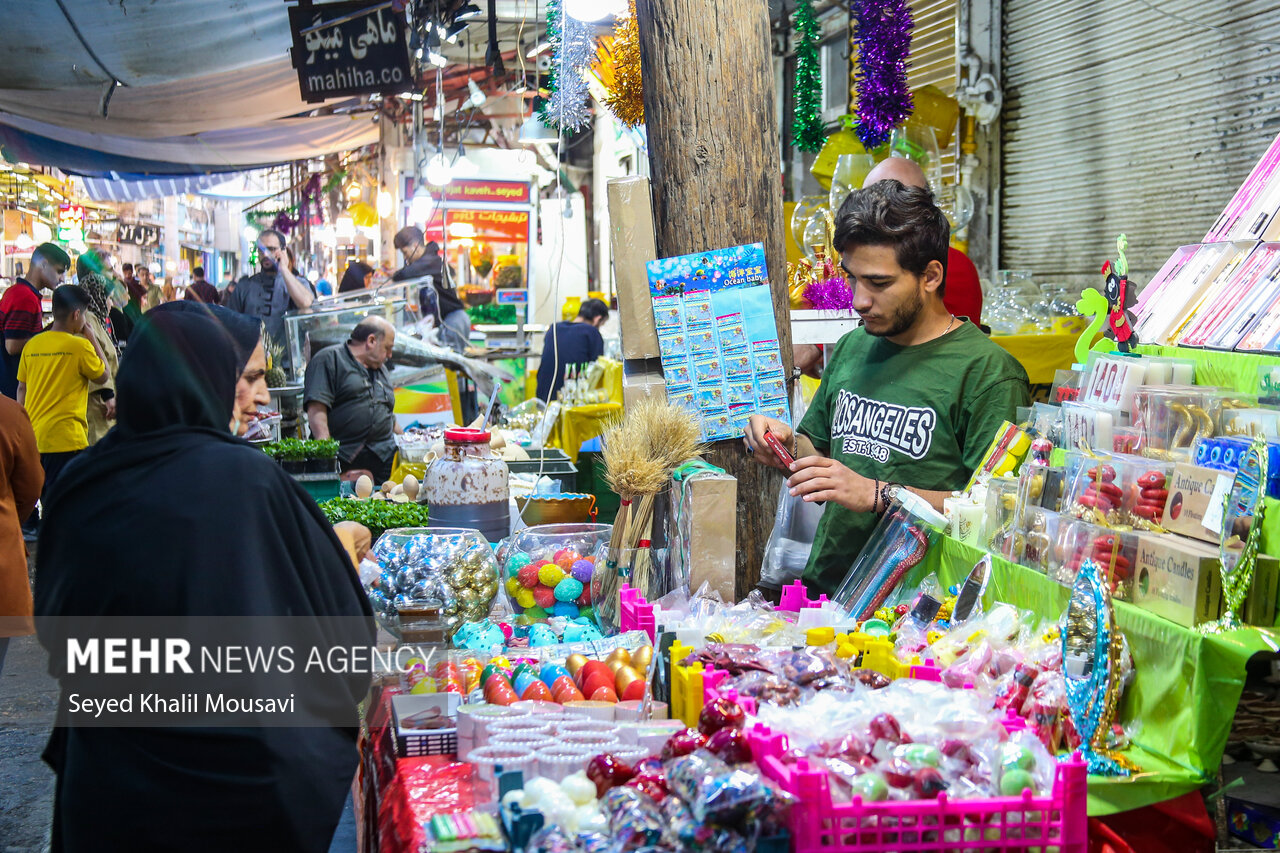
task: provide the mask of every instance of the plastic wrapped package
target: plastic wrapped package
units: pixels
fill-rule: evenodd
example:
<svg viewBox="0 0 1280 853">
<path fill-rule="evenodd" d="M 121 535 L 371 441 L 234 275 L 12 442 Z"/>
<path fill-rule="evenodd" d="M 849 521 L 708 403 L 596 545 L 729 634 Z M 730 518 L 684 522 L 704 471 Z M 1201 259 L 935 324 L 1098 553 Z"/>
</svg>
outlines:
<svg viewBox="0 0 1280 853">
<path fill-rule="evenodd" d="M 632 787 L 619 786 L 606 791 L 601 801 L 601 807 L 607 820 L 613 841 L 611 848 L 616 853 L 642 850 L 656 845 L 662 840 L 665 824 L 661 809 L 650 796 Z"/>
<path fill-rule="evenodd" d="M 747 766 L 731 767 L 706 750 L 699 749 L 691 754 L 677 758 L 666 764 L 669 789 L 686 803 L 695 818 L 700 821 L 724 824 L 744 819 L 767 808 L 772 800 L 773 792 L 761 779 L 758 773 L 747 770 Z"/>
<path fill-rule="evenodd" d="M 1072 449 L 1085 448 L 1106 451 L 1113 446 L 1113 431 L 1115 427 L 1125 425 L 1125 418 L 1118 408 L 1108 407 L 1080 402 L 1062 403 L 1063 417 L 1063 440 L 1062 447 Z"/>
<path fill-rule="evenodd" d="M 946 530 L 946 519 L 921 498 L 904 489 L 901 501 L 887 510 L 831 600 L 857 619 L 869 619 L 893 591 L 900 586 L 910 571 L 920 564 L 929 548 Z"/>
<path fill-rule="evenodd" d="M 373 608 L 388 627 L 399 630 L 398 612 L 403 611 L 415 621 L 424 621 L 426 614 L 438 610 L 441 621 L 448 630 L 463 622 L 485 619 L 497 594 L 499 571 L 491 546 L 477 530 L 459 528 L 399 528 L 384 532 L 371 549 L 369 559 L 378 565 L 379 573 L 365 588 Z"/>
<path fill-rule="evenodd" d="M 991 441 L 978 467 L 974 472 L 969 483 L 969 488 L 975 483 L 1015 474 L 1020 467 L 1022 460 L 1030 449 L 1031 437 L 1024 430 L 1009 422 L 1004 422 Z"/>
<path fill-rule="evenodd" d="M 1194 386 L 1155 386 L 1140 388 L 1134 397 L 1133 424 L 1141 432 L 1140 452 L 1145 456 L 1181 461 L 1188 459 L 1195 438 L 1215 435 L 1216 429 L 1211 412 L 1213 398 L 1210 389 Z"/>
<path fill-rule="evenodd" d="M 991 478 L 987 483 L 980 541 L 985 549 L 1013 559 L 1021 550 L 1017 535 L 1017 505 L 1020 482 L 1016 476 Z"/>
<path fill-rule="evenodd" d="M 1116 526 L 1147 528 L 1161 523 L 1168 495 L 1167 486 L 1173 470 L 1173 463 L 1165 460 L 1120 454 L 1098 455 L 1073 452 L 1067 454 L 1066 468 L 1068 484 L 1062 504 L 1064 512 L 1091 522 Z"/>
<path fill-rule="evenodd" d="M 533 619 L 543 619 L 555 616 L 573 619 L 582 616 L 595 619 L 593 587 L 596 571 L 596 550 L 611 536 L 612 526 L 605 524 L 548 524 L 528 527 L 513 536 L 506 550 L 503 568 L 504 588 L 513 611 Z"/>
</svg>

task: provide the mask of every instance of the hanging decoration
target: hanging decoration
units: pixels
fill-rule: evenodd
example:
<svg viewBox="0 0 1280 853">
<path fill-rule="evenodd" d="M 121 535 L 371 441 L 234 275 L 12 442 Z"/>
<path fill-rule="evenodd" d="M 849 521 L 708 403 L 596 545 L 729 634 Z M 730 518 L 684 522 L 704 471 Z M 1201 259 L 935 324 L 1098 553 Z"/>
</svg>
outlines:
<svg viewBox="0 0 1280 853">
<path fill-rule="evenodd" d="M 644 123 L 644 112 L 640 49 L 635 0 L 630 0 L 627 14 L 617 22 L 612 47 L 613 82 L 605 103 L 619 121 L 629 127 L 635 127 Z"/>
<path fill-rule="evenodd" d="M 858 49 L 860 70 L 857 79 L 856 132 L 866 148 L 874 148 L 889 140 L 891 132 L 911 115 L 913 108 L 912 96 L 907 83 L 907 64 L 912 36 L 913 20 L 907 0 L 852 0 L 851 10 L 855 20 L 855 39 Z"/>
<path fill-rule="evenodd" d="M 271 228 L 287 235 L 291 233 L 300 222 L 309 221 L 313 214 L 323 217 L 323 205 L 319 202 L 324 195 L 339 185 L 348 173 L 344 170 L 334 174 L 328 181 L 322 184 L 320 173 L 312 175 L 303 186 L 299 204 L 275 209 L 258 208 L 245 211 L 246 220 L 257 229 Z"/>
<path fill-rule="evenodd" d="M 548 6 L 547 39 L 551 46 L 551 66 L 544 87 L 547 98 L 538 108 L 539 118 L 550 127 L 564 131 L 577 131 L 589 122 L 588 87 L 583 74 L 590 66 L 594 50 L 594 41 L 590 26 L 564 13 L 559 0 L 550 0 Z"/>
<path fill-rule="evenodd" d="M 796 71 L 794 85 L 794 113 L 793 130 L 795 147 L 801 151 L 816 152 L 820 150 L 825 140 L 825 129 L 822 114 L 822 85 L 819 52 L 820 28 L 813 11 L 812 0 L 798 0 L 792 19 L 793 37 L 796 53 Z"/>
</svg>

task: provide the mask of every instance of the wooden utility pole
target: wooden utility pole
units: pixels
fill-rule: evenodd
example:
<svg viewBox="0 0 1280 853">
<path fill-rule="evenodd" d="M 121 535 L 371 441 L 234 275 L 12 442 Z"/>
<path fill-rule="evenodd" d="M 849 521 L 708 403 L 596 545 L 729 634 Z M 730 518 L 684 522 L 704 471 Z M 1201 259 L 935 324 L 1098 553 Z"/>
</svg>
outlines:
<svg viewBox="0 0 1280 853">
<path fill-rule="evenodd" d="M 785 260 L 779 132 L 775 116 L 775 93 L 768 4 L 759 0 L 636 0 L 657 249 L 661 258 L 756 242 L 764 243 L 784 369 L 790 376 L 792 356 Z M 758 581 L 764 548 L 772 528 L 781 478 L 777 470 L 761 466 L 745 455 L 741 440 L 717 442 L 707 459 L 738 478 L 736 592 L 744 596 Z"/>
</svg>

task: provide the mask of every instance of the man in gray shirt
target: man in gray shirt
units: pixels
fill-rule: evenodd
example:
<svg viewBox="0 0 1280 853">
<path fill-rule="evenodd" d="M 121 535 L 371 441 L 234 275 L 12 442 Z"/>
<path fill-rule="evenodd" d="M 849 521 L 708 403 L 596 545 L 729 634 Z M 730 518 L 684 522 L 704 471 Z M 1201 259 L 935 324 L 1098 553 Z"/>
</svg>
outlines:
<svg viewBox="0 0 1280 853">
<path fill-rule="evenodd" d="M 393 436 L 401 431 L 394 418 L 394 392 L 386 365 L 390 358 L 395 340 L 395 328 L 382 317 L 369 317 L 357 324 L 346 343 L 329 347 L 315 354 L 307 365 L 304 390 L 304 405 L 312 435 L 318 439 L 337 439 L 340 443 L 339 458 L 343 472 L 358 470 L 368 471 L 377 485 L 389 479 L 397 446 Z"/>
<path fill-rule="evenodd" d="M 265 330 L 277 345 L 285 346 L 285 316 L 288 312 L 309 309 L 315 298 L 314 288 L 308 280 L 296 274 L 290 267 L 283 233 L 273 229 L 265 229 L 258 236 L 259 258 L 262 268 L 258 273 L 241 279 L 226 296 L 223 305 L 236 312 L 260 318 L 264 322 Z M 286 349 L 283 360 L 286 369 L 291 363 L 290 353 Z"/>
</svg>

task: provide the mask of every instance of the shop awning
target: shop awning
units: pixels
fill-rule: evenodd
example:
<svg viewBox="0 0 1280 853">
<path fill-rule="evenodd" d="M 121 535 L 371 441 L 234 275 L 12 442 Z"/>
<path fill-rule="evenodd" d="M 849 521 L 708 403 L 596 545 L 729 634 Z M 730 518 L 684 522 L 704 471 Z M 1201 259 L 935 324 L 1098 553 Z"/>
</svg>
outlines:
<svg viewBox="0 0 1280 853">
<path fill-rule="evenodd" d="M 0 143 L 9 159 L 54 166 L 76 174 L 100 177 L 112 172 L 129 173 L 142 176 L 207 174 L 242 170 L 246 167 L 268 165 L 355 149 L 378 141 L 378 127 L 366 117 L 335 116 L 275 120 L 259 125 L 183 136 L 142 139 L 65 128 L 0 111 Z"/>
<path fill-rule="evenodd" d="M 95 201 L 128 202 L 174 195 L 199 193 L 226 180 L 226 175 L 171 176 L 165 177 L 136 177 L 132 179 L 119 173 L 112 173 L 105 178 L 82 178 L 86 194 Z"/>
</svg>

